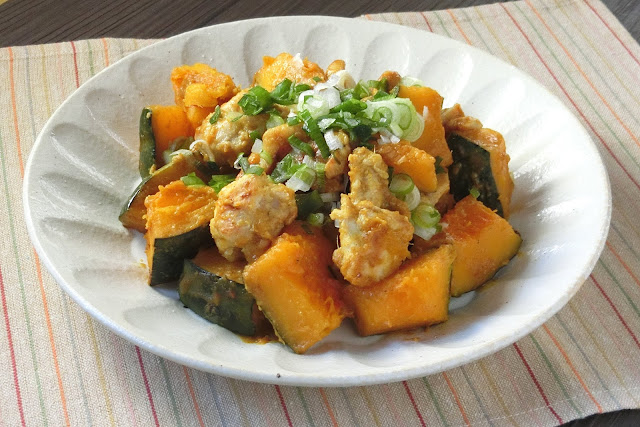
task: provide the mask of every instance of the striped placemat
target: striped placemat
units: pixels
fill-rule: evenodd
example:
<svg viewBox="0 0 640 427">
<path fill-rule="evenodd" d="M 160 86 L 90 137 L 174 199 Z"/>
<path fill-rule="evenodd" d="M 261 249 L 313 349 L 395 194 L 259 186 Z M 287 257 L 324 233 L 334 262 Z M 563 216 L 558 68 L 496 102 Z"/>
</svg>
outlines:
<svg viewBox="0 0 640 427">
<path fill-rule="evenodd" d="M 613 221 L 605 250 L 592 275 L 565 308 L 535 332 L 495 354 L 465 366 L 423 378 L 378 386 L 342 388 L 302 388 L 256 384 L 215 376 L 180 366 L 139 349 L 98 324 L 66 296 L 40 263 L 26 233 L 21 200 L 24 165 L 37 134 L 49 116 L 78 86 L 103 68 L 153 41 L 106 39 L 0 49 L 0 186 L 4 195 L 0 203 L 0 367 L 0 425 L 224 425 L 359 425 L 364 426 L 441 425 L 555 425 L 598 412 L 640 407 L 640 227 L 637 217 L 640 207 L 640 47 L 599 0 L 528 0 L 437 12 L 368 15 L 362 18 L 397 23 L 444 35 L 485 50 L 524 70 L 552 91 L 576 114 L 597 144 L 609 172 L 613 193 Z"/>
</svg>

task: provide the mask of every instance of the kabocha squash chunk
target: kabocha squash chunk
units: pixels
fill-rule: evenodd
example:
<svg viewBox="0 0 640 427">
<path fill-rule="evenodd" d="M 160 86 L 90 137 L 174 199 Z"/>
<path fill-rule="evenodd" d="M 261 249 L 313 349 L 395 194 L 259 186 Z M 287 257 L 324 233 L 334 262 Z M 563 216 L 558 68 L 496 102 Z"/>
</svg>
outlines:
<svg viewBox="0 0 640 427">
<path fill-rule="evenodd" d="M 178 284 L 180 301 L 196 313 L 209 321 L 237 333 L 248 336 L 265 335 L 271 330 L 270 325 L 258 307 L 252 295 L 247 292 L 243 283 L 242 273 L 246 263 L 242 261 L 231 262 L 222 257 L 214 246 L 201 250 L 194 259 L 188 259 L 184 261 L 184 268 Z"/>
<path fill-rule="evenodd" d="M 391 276 L 369 287 L 348 286 L 344 291 L 345 301 L 353 311 L 358 334 L 365 336 L 407 329 L 439 323 L 447 320 L 452 264 L 455 257 L 455 251 L 451 245 L 443 245 L 437 248 L 418 255 L 405 263 Z"/>
<path fill-rule="evenodd" d="M 208 115 L 214 111 L 215 107 L 231 99 L 238 91 L 231 77 L 204 64 L 197 63 L 191 66 L 185 65 L 173 69 L 171 75 L 176 104 L 184 109 L 193 129 L 197 128 Z"/>
<path fill-rule="evenodd" d="M 457 296 L 475 289 L 490 279 L 500 267 L 505 266 L 517 252 L 522 242 L 520 235 L 514 231 L 510 224 L 503 218 L 471 196 L 467 196 L 456 204 L 442 219 L 443 227 L 443 233 L 456 250 L 456 258 L 454 262 L 451 285 L 451 296 Z M 442 234 L 433 237 L 437 239 L 443 237 Z"/>
<path fill-rule="evenodd" d="M 451 153 L 445 139 L 445 131 L 442 123 L 441 114 L 443 99 L 438 92 L 428 87 L 410 86 L 405 86 L 401 85 L 398 93 L 398 97 L 409 98 L 419 114 L 423 114 L 427 108 L 427 110 L 424 116 L 425 124 L 423 133 L 418 139 L 411 144 L 425 151 L 434 157 L 441 157 L 441 166 L 446 167 L 450 165 L 453 161 Z"/>
<path fill-rule="evenodd" d="M 213 218 L 216 196 L 215 190 L 208 186 L 187 186 L 179 180 L 164 186 L 160 186 L 157 193 L 146 198 L 145 205 L 147 209 L 146 216 L 146 229 L 145 238 L 147 242 L 146 252 L 150 271 L 150 284 L 153 285 L 170 282 L 179 278 L 182 272 L 184 259 L 194 257 L 202 246 L 213 244 L 209 229 L 209 221 Z"/>
<path fill-rule="evenodd" d="M 320 228 L 301 226 L 301 222 L 296 222 L 285 228 L 284 232 L 274 243 L 271 248 L 254 262 L 248 265 L 244 272 L 245 287 L 254 296 L 259 306 L 270 321 L 278 337 L 296 353 L 303 353 L 340 325 L 347 312 L 340 297 L 342 284 L 331 276 L 328 268 L 331 262 L 332 245 L 321 233 Z"/>
<path fill-rule="evenodd" d="M 176 154 L 170 163 L 157 170 L 143 180 L 133 192 L 129 199 L 123 207 L 119 219 L 124 226 L 138 231 L 144 234 L 146 222 L 143 216 L 146 214 L 145 199 L 148 196 L 156 193 L 160 185 L 166 185 L 174 181 L 178 180 L 182 177 L 194 172 L 207 183 L 211 173 L 209 166 L 199 160 L 192 153 Z"/>
<path fill-rule="evenodd" d="M 435 159 L 431 155 L 419 148 L 413 146 L 406 142 L 402 141 L 395 144 L 389 144 L 379 145 L 376 149 L 376 153 L 380 154 L 387 165 L 393 168 L 394 173 L 403 173 L 409 175 L 418 189 L 423 192 L 432 192 L 436 190 L 437 186 L 437 179 L 435 169 Z"/>
<path fill-rule="evenodd" d="M 506 147 L 504 139 L 500 133 L 483 127 L 479 121 L 472 117 L 465 116 L 458 104 L 444 113 L 447 136 L 447 143 L 452 151 L 454 162 L 448 169 L 451 185 L 451 192 L 457 201 L 467 196 L 472 187 L 479 191 L 479 200 L 505 218 L 509 218 L 509 207 L 514 185 L 510 175 L 508 165 L 510 158 L 506 151 Z"/>
<path fill-rule="evenodd" d="M 254 85 L 258 85 L 263 87 L 270 92 L 284 79 L 288 79 L 297 83 L 302 83 L 314 86 L 316 83 L 315 77 L 322 81 L 326 80 L 325 72 L 315 63 L 299 57 L 295 57 L 288 53 L 281 53 L 274 58 L 269 56 L 263 57 L 263 67 L 255 73 L 253 81 Z"/>
<path fill-rule="evenodd" d="M 175 105 L 168 106 L 156 105 L 148 107 L 151 111 L 151 124 L 155 141 L 155 161 L 157 166 L 160 167 L 164 165 L 163 153 L 168 150 L 172 142 L 180 137 L 188 137 L 193 136 L 194 131 L 183 109 Z"/>
</svg>

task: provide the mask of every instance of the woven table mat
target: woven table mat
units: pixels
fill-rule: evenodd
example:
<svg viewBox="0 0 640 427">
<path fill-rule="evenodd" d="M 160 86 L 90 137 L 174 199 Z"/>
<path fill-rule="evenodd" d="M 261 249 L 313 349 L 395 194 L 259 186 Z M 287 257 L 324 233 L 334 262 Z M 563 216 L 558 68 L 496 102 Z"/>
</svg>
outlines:
<svg viewBox="0 0 640 427">
<path fill-rule="evenodd" d="M 0 425 L 179 425 L 265 426 L 308 425 L 414 426 L 419 425 L 555 425 L 595 413 L 640 407 L 640 222 L 637 218 L 640 207 L 640 47 L 599 0 L 529 0 L 434 12 L 367 15 L 361 19 L 385 21 L 431 31 L 483 49 L 525 71 L 559 97 L 584 125 L 601 153 L 611 181 L 613 197 L 612 225 L 604 251 L 589 279 L 567 306 L 536 331 L 497 353 L 461 367 L 428 377 L 377 386 L 341 388 L 306 388 L 258 384 L 226 378 L 187 368 L 139 349 L 93 320 L 61 290 L 39 261 L 27 235 L 21 199 L 24 165 L 38 133 L 56 108 L 84 82 L 100 70 L 153 41 L 129 39 L 103 39 L 0 49 L 0 185 L 4 194 L 0 206 L 0 367 Z"/>
</svg>

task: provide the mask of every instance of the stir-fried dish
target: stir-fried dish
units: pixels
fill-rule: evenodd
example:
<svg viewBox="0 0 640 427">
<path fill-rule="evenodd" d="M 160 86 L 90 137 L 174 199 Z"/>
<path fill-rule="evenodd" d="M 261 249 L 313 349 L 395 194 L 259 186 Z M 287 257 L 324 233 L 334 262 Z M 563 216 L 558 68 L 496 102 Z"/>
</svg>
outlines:
<svg viewBox="0 0 640 427">
<path fill-rule="evenodd" d="M 150 285 L 176 282 L 182 303 L 201 317 L 241 335 L 257 337 L 275 336 L 297 353 L 303 353 L 350 317 L 359 334 L 364 336 L 431 325 L 447 321 L 450 296 L 457 297 L 484 284 L 517 253 L 522 240 L 507 222 L 513 185 L 503 136 L 464 114 L 459 104 L 443 110 L 443 98 L 421 81 L 389 70 L 375 80 L 356 80 L 345 69 L 345 62 L 337 59 L 325 69 L 307 59 L 285 53 L 265 59 L 248 89 L 238 88 L 231 77 L 205 64 L 182 65 L 171 72 L 176 105 L 153 105 L 143 108 L 140 120 L 140 183 L 119 216 L 124 226 L 145 234 Z"/>
</svg>

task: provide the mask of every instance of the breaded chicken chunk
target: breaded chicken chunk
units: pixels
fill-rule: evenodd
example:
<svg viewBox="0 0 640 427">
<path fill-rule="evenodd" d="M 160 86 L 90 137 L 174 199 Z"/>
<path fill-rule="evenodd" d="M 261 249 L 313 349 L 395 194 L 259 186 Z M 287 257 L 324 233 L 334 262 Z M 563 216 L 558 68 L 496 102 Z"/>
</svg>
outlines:
<svg viewBox="0 0 640 427">
<path fill-rule="evenodd" d="M 194 139 L 206 141 L 214 157 L 213 161 L 219 164 L 227 164 L 232 166 L 239 154 L 248 154 L 254 142 L 250 135 L 252 131 L 258 131 L 261 135 L 265 130 L 269 114 L 260 114 L 253 116 L 243 114 L 242 108 L 237 104 L 247 91 L 241 91 L 220 107 L 220 116 L 214 124 L 210 123 L 209 116 L 196 131 Z"/>
<path fill-rule="evenodd" d="M 347 281 L 356 286 L 366 286 L 376 283 L 394 272 L 409 255 L 408 245 L 413 235 L 414 230 L 407 217 L 396 211 L 381 208 L 366 200 L 354 204 L 350 196 L 342 194 L 341 199 L 341 208 L 332 212 L 331 218 L 340 221 L 340 247 L 333 252 L 333 260 Z"/>
<path fill-rule="evenodd" d="M 284 227 L 294 221 L 297 215 L 297 207 L 293 190 L 282 184 L 273 183 L 266 175 L 245 174 L 222 189 L 218 195 L 214 216 L 210 223 L 211 233 L 220 252 L 227 260 L 234 261 L 244 255 L 247 261 L 251 262 L 263 253 L 280 233 Z"/>
<path fill-rule="evenodd" d="M 332 211 L 331 218 L 339 222 L 340 247 L 333 252 L 333 260 L 347 281 L 356 286 L 366 286 L 376 283 L 394 272 L 409 255 L 408 245 L 413 236 L 414 229 L 408 218 L 409 212 L 406 203 L 396 198 L 388 189 L 388 174 L 387 167 L 380 155 L 360 146 L 349 157 L 349 176 L 351 180 L 351 193 L 341 195 L 341 207 Z"/>
<path fill-rule="evenodd" d="M 400 200 L 392 194 L 388 187 L 389 183 L 388 167 L 381 156 L 364 147 L 357 147 L 348 158 L 349 168 L 349 176 L 351 184 L 351 191 L 350 195 L 354 203 L 365 200 L 371 201 L 374 205 L 385 209 L 396 210 L 406 216 L 410 215 L 406 203 Z"/>
</svg>

